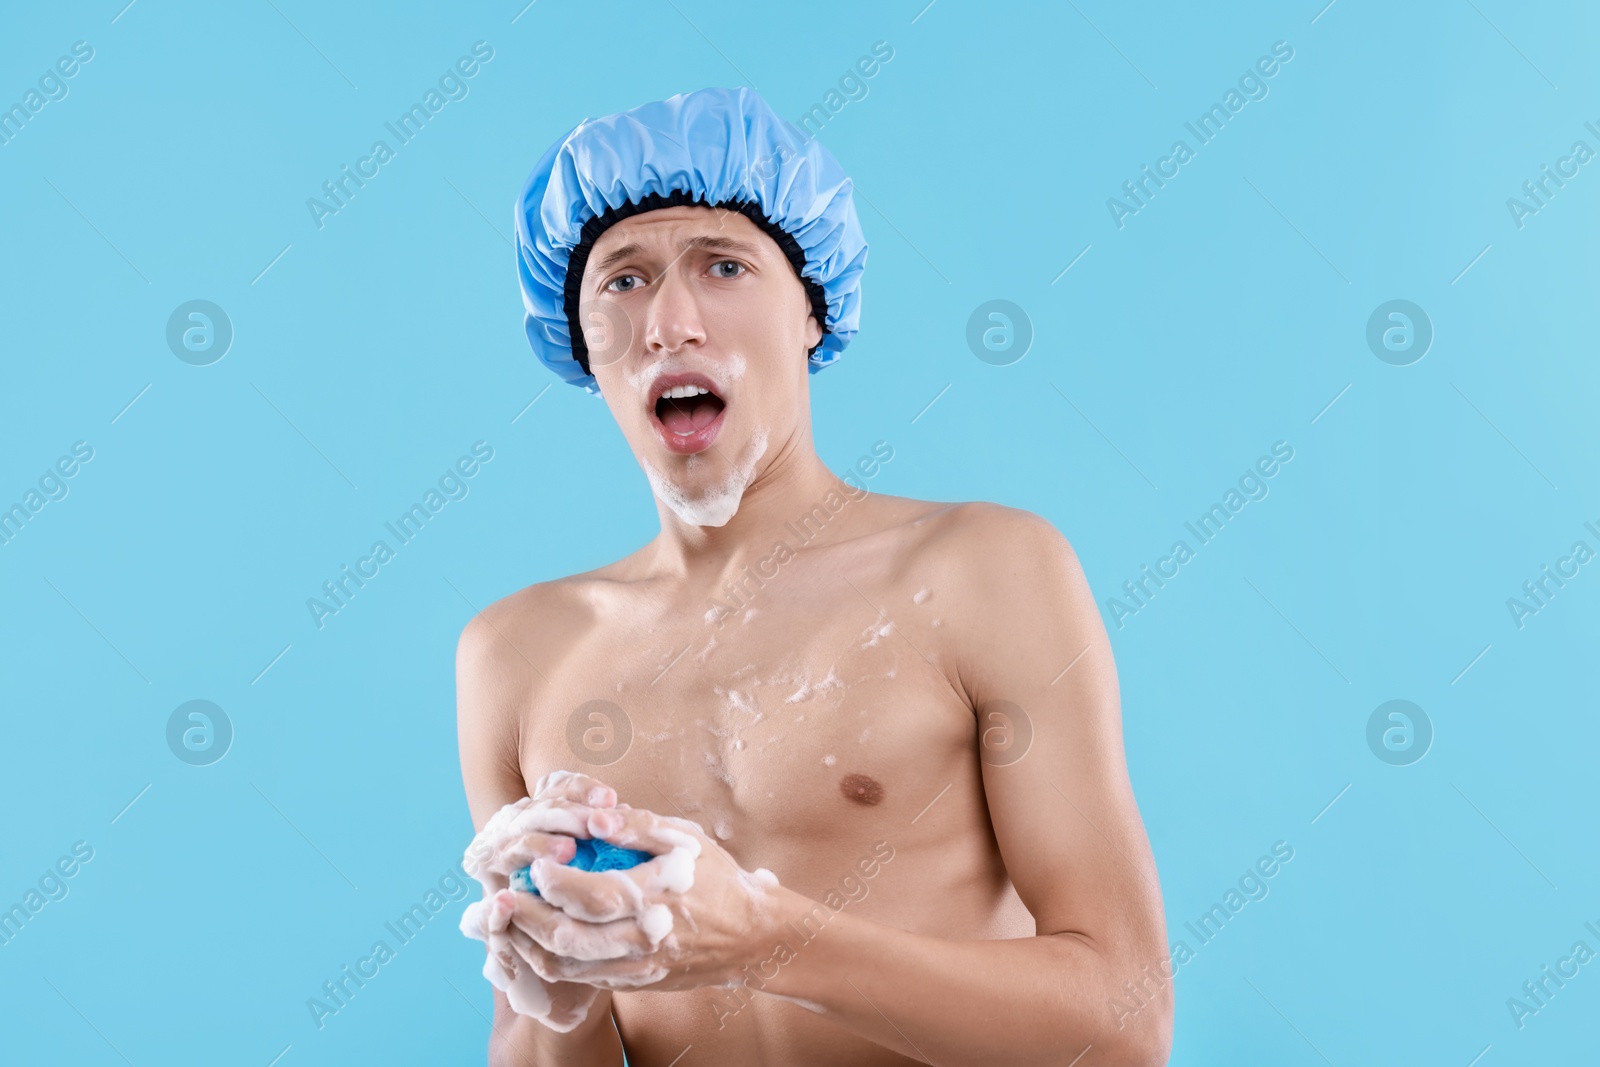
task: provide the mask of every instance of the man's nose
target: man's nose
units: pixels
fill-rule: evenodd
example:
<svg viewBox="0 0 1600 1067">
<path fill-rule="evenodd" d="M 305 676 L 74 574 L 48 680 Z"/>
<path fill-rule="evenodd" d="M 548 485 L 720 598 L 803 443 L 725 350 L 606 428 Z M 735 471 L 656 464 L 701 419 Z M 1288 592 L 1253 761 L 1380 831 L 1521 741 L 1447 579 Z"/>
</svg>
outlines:
<svg viewBox="0 0 1600 1067">
<path fill-rule="evenodd" d="M 692 342 L 698 344 L 705 341 L 704 326 L 693 285 L 678 268 L 669 268 L 660 277 L 648 307 L 644 346 L 648 352 L 674 352 Z"/>
</svg>

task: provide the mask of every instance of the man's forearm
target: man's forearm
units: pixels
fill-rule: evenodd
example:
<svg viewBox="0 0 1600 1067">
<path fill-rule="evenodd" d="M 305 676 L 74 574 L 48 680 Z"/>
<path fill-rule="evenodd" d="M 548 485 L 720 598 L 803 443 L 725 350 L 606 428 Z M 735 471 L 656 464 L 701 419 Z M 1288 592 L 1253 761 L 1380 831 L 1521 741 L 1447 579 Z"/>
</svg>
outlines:
<svg viewBox="0 0 1600 1067">
<path fill-rule="evenodd" d="M 954 941 L 908 932 L 843 913 L 832 914 L 818 930 L 815 916 L 829 913 L 822 905 L 785 890 L 783 915 L 767 957 L 749 967 L 750 987 L 822 1005 L 829 1020 L 896 1051 L 942 1067 L 991 1064 L 1000 1059 L 1009 1064 L 1113 1064 L 1124 1067 L 1165 1064 L 1169 1039 L 1170 985 L 1157 992 L 1158 1003 L 1119 1024 L 1110 1000 L 1134 974 L 1122 975 L 1092 947 L 1070 934 L 1003 940 Z M 803 920 L 812 915 L 809 941 Z"/>
</svg>

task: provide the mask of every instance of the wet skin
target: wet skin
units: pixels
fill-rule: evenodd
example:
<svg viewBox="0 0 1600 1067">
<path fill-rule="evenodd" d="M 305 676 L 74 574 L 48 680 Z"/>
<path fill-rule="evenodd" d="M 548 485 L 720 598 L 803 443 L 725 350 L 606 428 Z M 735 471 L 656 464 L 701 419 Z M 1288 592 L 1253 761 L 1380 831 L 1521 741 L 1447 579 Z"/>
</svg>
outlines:
<svg viewBox="0 0 1600 1067">
<path fill-rule="evenodd" d="M 776 245 L 741 215 L 676 207 L 625 219 L 595 244 L 579 314 L 597 307 L 627 338 L 594 362 L 603 397 L 641 465 L 675 488 L 674 501 L 658 500 L 662 534 L 626 558 L 585 574 L 534 584 L 497 602 L 466 626 L 457 656 L 462 767 L 475 827 L 562 768 L 607 784 L 621 805 L 695 821 L 705 836 L 687 911 L 701 920 L 675 936 L 706 945 L 655 989 L 570 988 L 594 999 L 586 1020 L 567 1034 L 514 1014 L 498 992 L 493 1063 L 621 1063 L 612 1014 L 634 1064 L 799 1064 L 1055 1062 L 1138 1064 L 1164 1063 L 1170 1035 L 1170 990 L 1118 1029 L 1110 998 L 1165 953 L 1157 876 L 1124 767 L 1115 669 L 1105 631 L 1072 547 L 1042 518 L 992 504 L 934 504 L 845 487 L 814 455 L 804 354 L 820 337 L 797 279 Z M 668 447 L 652 383 L 671 372 L 704 376 L 721 404 L 710 444 L 686 455 Z M 737 868 L 773 871 L 778 919 L 823 914 L 827 926 L 811 944 L 725 904 L 693 910 L 696 895 L 730 891 Z M 764 438 L 732 517 L 713 527 L 684 520 L 717 500 Z M 754 253 L 683 247 L 695 236 L 738 239 Z M 632 243 L 641 250 L 599 271 L 604 254 Z M 781 538 L 791 551 L 780 564 L 757 567 Z M 797 954 L 774 965 L 773 940 L 788 937 Z M 742 974 L 760 974 L 749 990 L 724 988 Z M 1023 754 L 1006 747 L 1027 732 Z"/>
</svg>

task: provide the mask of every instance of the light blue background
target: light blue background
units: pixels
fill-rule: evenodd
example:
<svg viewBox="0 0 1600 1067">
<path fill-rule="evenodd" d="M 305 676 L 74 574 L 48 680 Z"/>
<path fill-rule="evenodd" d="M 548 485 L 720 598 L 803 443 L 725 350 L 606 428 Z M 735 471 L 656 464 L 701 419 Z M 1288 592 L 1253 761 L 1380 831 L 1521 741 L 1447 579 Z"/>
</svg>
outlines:
<svg viewBox="0 0 1600 1067">
<path fill-rule="evenodd" d="M 1591 964 L 1519 1032 L 1505 1002 L 1600 921 L 1595 782 L 1600 563 L 1591 563 L 1520 630 L 1505 603 L 1600 521 L 1595 420 L 1600 163 L 1591 163 L 1519 230 L 1505 203 L 1600 120 L 1591 5 L 1473 2 L 1147 5 L 812 4 L 794 11 L 701 3 L 345 5 L 112 2 L 9 10 L 0 39 L 0 103 L 10 104 L 79 39 L 95 56 L 0 153 L 0 505 L 10 506 L 78 439 L 96 455 L 0 554 L 2 907 L 81 839 L 96 855 L 0 954 L 5 1062 L 311 1064 L 481 1062 L 490 993 L 451 906 L 319 1031 L 304 1003 L 437 881 L 471 837 L 454 745 L 453 644 L 476 604 L 622 555 L 655 533 L 649 489 L 599 401 L 543 373 L 525 344 L 509 237 L 512 201 L 540 151 L 577 121 L 705 85 L 750 84 L 795 120 L 881 39 L 895 55 L 820 134 L 853 177 L 871 251 L 859 338 L 813 385 L 818 448 L 840 470 L 882 438 L 896 450 L 872 488 L 921 498 L 995 500 L 1044 514 L 1071 539 L 1102 602 L 1159 556 L 1277 440 L 1296 450 L 1269 488 L 1125 627 L 1112 622 L 1131 772 L 1156 855 L 1174 940 L 1279 839 L 1296 857 L 1179 975 L 1174 1064 L 1571 1064 L 1596 1055 L 1600 964 Z M 479 439 L 496 451 L 470 487 L 320 632 L 304 604 Z M 304 204 L 480 39 L 495 51 L 470 86 L 320 231 Z M 1295 58 L 1122 230 L 1105 202 L 1169 145 L 1279 39 Z M 237 731 L 230 753 L 209 768 L 179 763 L 163 736 L 172 709 L 196 697 L 221 704 Z M 237 334 L 225 359 L 203 368 L 176 360 L 163 336 L 172 309 L 198 297 L 225 307 Z M 982 363 L 965 344 L 968 314 L 991 298 L 1019 303 L 1036 330 L 1031 352 L 1008 368 Z M 1366 747 L 1367 716 L 1394 697 L 1423 706 L 1437 734 L 1422 762 L 1390 767 Z M 1365 346 L 1367 316 L 1397 297 L 1423 306 L 1437 335 L 1420 363 L 1388 366 Z"/>
</svg>

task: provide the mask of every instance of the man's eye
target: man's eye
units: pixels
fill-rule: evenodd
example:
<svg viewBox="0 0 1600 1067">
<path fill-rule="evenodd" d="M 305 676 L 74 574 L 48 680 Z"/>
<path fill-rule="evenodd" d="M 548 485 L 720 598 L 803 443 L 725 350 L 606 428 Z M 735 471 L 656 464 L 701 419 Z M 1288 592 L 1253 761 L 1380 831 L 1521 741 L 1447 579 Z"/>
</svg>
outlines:
<svg viewBox="0 0 1600 1067">
<path fill-rule="evenodd" d="M 639 281 L 642 285 L 642 280 L 636 275 L 624 275 L 614 279 L 606 284 L 605 288 L 609 291 L 614 292 L 628 292 L 637 286 L 627 286 L 619 287 L 619 283 L 630 281 Z"/>
<path fill-rule="evenodd" d="M 736 277 L 747 269 L 742 264 L 736 261 L 729 260 L 727 261 L 721 261 L 713 265 L 713 271 L 716 272 L 718 277 L 726 279 Z M 732 267 L 737 268 L 737 271 L 733 273 L 722 273 L 719 268 Z"/>
</svg>

